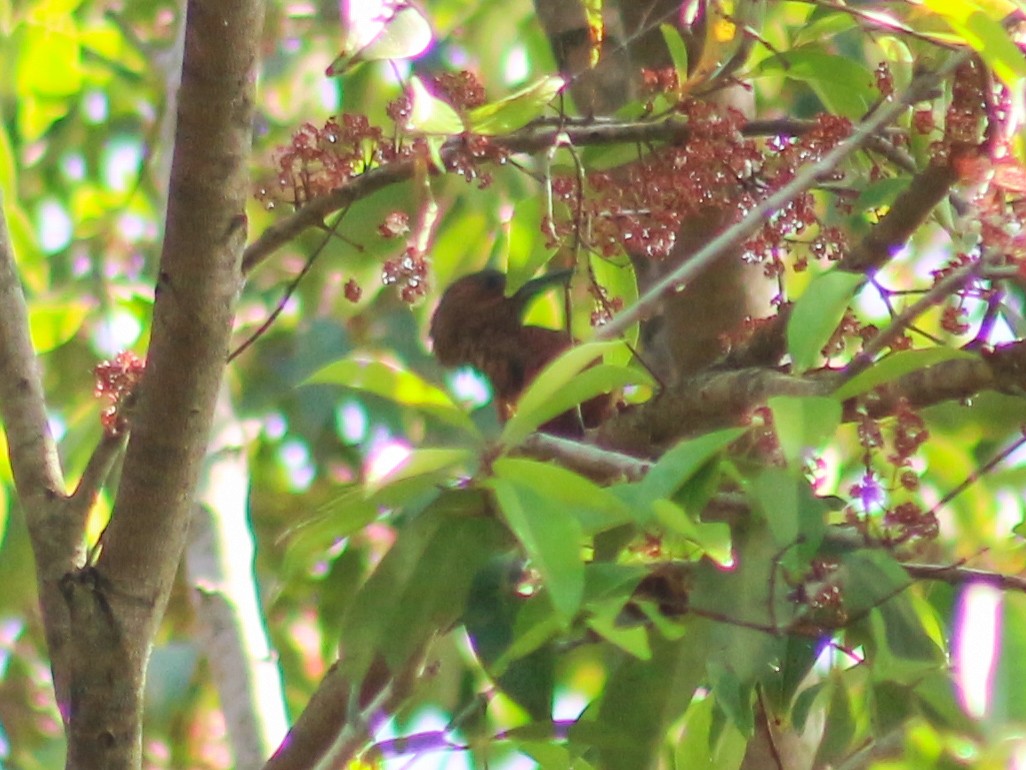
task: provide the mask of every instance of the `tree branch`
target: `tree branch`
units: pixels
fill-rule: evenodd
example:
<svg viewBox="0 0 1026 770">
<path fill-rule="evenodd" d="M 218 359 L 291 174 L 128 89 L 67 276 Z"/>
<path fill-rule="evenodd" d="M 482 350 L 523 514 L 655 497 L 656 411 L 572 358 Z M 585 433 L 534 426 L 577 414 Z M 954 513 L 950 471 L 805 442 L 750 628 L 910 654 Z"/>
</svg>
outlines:
<svg viewBox="0 0 1026 770">
<path fill-rule="evenodd" d="M 65 485 L 54 439 L 49 427 L 41 375 L 29 332 L 27 306 L 16 265 L 0 194 L 0 304 L 5 310 L 0 316 L 0 409 L 6 434 L 7 449 L 19 502 L 25 514 L 34 552 L 40 605 L 50 657 L 58 706 L 66 723 L 68 718 L 67 705 L 70 695 L 70 664 L 67 645 L 71 636 L 71 622 L 59 583 L 64 574 L 84 563 L 84 519 L 64 515 Z"/>
<path fill-rule="evenodd" d="M 215 400 L 225 365 L 236 299 L 241 287 L 241 259 L 246 229 L 245 207 L 249 193 L 248 171 L 258 44 L 264 4 L 258 0 L 225 0 L 213 3 L 191 0 L 187 8 L 184 58 L 166 229 L 157 281 L 152 330 L 145 372 L 139 387 L 119 489 L 90 590 L 69 591 L 73 614 L 79 609 L 73 644 L 75 659 L 86 662 L 71 693 L 68 767 L 137 768 L 141 762 L 141 699 L 148 655 L 183 551 L 198 476 L 207 443 Z M 98 674 L 115 669 L 119 675 L 107 682 Z"/>
<path fill-rule="evenodd" d="M 839 386 L 841 373 L 837 370 L 826 369 L 804 375 L 792 375 L 773 370 L 755 368 L 706 372 L 671 386 L 652 399 L 611 418 L 599 430 L 598 441 L 601 446 L 641 456 L 657 451 L 673 441 L 723 427 L 742 424 L 752 410 L 765 404 L 768 398 L 782 395 L 799 397 L 828 396 Z M 1021 393 L 1026 390 L 1026 342 L 1020 341 L 1005 345 L 977 357 L 956 359 L 939 363 L 911 372 L 860 397 L 859 403 L 875 418 L 893 414 L 901 401 L 917 407 L 966 398 L 982 391 Z M 849 399 L 845 404 L 844 419 L 854 419 L 856 399 Z"/>
<path fill-rule="evenodd" d="M 576 147 L 618 144 L 642 144 L 685 141 L 689 135 L 688 123 L 676 116 L 656 121 L 615 122 L 598 119 L 579 119 L 539 120 L 511 134 L 491 138 L 492 144 L 512 154 L 535 154 L 544 152 L 564 141 Z M 308 229 L 322 227 L 328 216 L 384 188 L 411 180 L 415 174 L 415 161 L 401 160 L 374 168 L 350 180 L 329 194 L 312 199 L 292 214 L 270 226 L 246 248 L 243 261 L 243 271 L 247 275 L 275 252 Z M 809 130 L 814 122 L 789 119 L 751 120 L 741 130 L 745 136 L 799 135 Z M 439 152 L 443 162 L 447 163 L 460 153 L 464 140 L 462 136 L 448 139 Z M 878 137 L 873 137 L 872 142 L 887 143 Z M 433 175 L 441 172 L 436 168 L 432 168 Z"/>
</svg>

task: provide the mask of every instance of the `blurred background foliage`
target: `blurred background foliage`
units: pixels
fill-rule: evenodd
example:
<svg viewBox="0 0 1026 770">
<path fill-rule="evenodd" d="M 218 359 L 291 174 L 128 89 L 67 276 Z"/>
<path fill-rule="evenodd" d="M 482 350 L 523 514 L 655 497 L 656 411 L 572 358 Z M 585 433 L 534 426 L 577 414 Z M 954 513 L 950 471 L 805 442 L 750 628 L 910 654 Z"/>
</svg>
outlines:
<svg viewBox="0 0 1026 770">
<path fill-rule="evenodd" d="M 391 362 L 472 401 L 474 424 L 493 436 L 498 429 L 483 383 L 440 369 L 425 346 L 427 323 L 439 291 L 454 277 L 485 266 L 534 261 L 546 250 L 540 185 L 509 164 L 493 167 L 487 188 L 450 176 L 431 182 L 440 213 L 431 251 L 431 287 L 425 300 L 410 306 L 381 282 L 382 264 L 402 253 L 402 241 L 381 237 L 377 227 L 395 210 L 416 216 L 421 202 L 413 185 L 393 186 L 357 202 L 269 331 L 228 368 L 231 397 L 248 439 L 250 520 L 257 545 L 255 572 L 293 717 L 301 711 L 335 653 L 348 602 L 403 527 L 438 498 L 432 486 L 404 488 L 348 515 L 371 519 L 403 502 L 397 516 L 354 530 L 349 540 L 322 551 L 324 531 L 297 550 L 294 528 L 343 501 L 391 446 L 458 446 L 464 434 L 421 410 L 361 391 L 304 382 L 325 365 L 355 352 Z M 0 0 L 0 190 L 32 312 L 31 320 L 65 468 L 74 479 L 101 434 L 91 369 L 123 349 L 145 352 L 172 146 L 180 6 L 155 0 Z M 890 706 L 909 732 L 888 767 L 1004 767 L 1026 757 L 1026 675 L 1021 662 L 1026 606 L 1020 596 L 1005 597 L 1004 708 L 973 722 L 953 701 L 950 679 L 935 675 L 939 650 L 949 654 L 958 590 L 931 583 L 902 605 L 938 644 L 913 651 L 892 640 L 898 676 L 825 661 L 821 680 L 796 707 L 829 720 L 820 759 L 833 762 L 859 746 Z M 921 41 L 888 34 L 869 35 L 854 16 L 825 3 L 770 2 L 750 66 L 759 117 L 806 118 L 826 109 L 855 119 L 878 99 L 872 72 L 887 60 L 899 88 L 908 83 Z M 254 189 L 274 178 L 273 155 L 305 121 L 317 125 L 345 110 L 387 127 L 386 105 L 401 94 L 408 63 L 371 62 L 337 79 L 324 76 L 340 49 L 339 7 L 333 2 L 269 0 L 254 140 Z M 10 471 L 3 465 L 0 492 L 0 765 L 27 769 L 59 766 L 63 744 L 37 611 L 30 550 L 23 519 L 12 507 Z M 184 587 L 174 596 L 150 671 L 146 748 L 149 767 L 225 768 L 232 765 L 208 665 L 192 636 L 194 620 Z M 556 70 L 531 1 L 424 0 L 436 42 L 415 64 L 417 74 L 473 69 L 493 100 Z M 484 677 L 461 635 L 448 635 L 431 650 L 436 670 L 389 729 L 396 735 L 457 725 L 469 752 L 453 752 L 474 766 L 501 767 L 515 752 L 488 736 L 525 721 L 523 705 L 501 696 L 483 706 Z M 925 410 L 930 439 L 914 463 L 923 485 L 913 494 L 929 505 L 1012 441 L 1026 413 L 1022 399 L 993 394 Z M 967 561 L 1004 572 L 1020 572 L 1023 473 L 1018 453 L 946 505 L 935 561 Z M 712 671 L 717 697 L 695 700 L 686 713 L 690 732 L 674 748 L 677 767 L 738 767 L 746 738 L 741 672 Z M 310 230 L 253 272 L 238 308 L 237 341 L 241 343 L 267 318 L 324 235 Z M 556 719 L 573 718 L 604 691 L 616 652 L 602 646 L 572 645 L 555 665 Z M 820 493 L 845 495 L 864 472 L 854 427 L 844 426 L 823 449 Z M 933 225 L 918 233 L 910 250 L 924 256 L 889 267 L 880 282 L 905 287 L 949 258 L 955 246 Z M 893 200 L 904 177 L 899 174 L 862 194 L 875 196 L 844 224 L 858 234 Z M 270 207 L 254 197 L 248 212 L 252 238 L 290 212 L 285 201 Z M 516 747 L 547 767 L 561 766 L 556 745 L 525 733 Z M 711 635 L 709 645 L 759 646 L 741 631 L 697 623 L 688 633 Z M 504 612 L 488 604 L 494 588 L 475 583 L 467 612 Z M 740 574 L 734 584 L 710 585 L 709 604 L 762 577 Z M 886 309 L 867 300 L 858 308 L 866 320 L 886 320 Z M 882 657 L 880 629 L 866 627 L 865 648 Z M 110 501 L 104 498 L 93 513 L 92 536 L 101 531 Z M 691 661 L 674 659 L 680 688 L 697 685 L 686 676 Z M 498 496 L 526 493 L 506 478 L 491 491 Z M 798 296 L 809 277 L 789 273 L 786 286 Z M 903 687 L 918 688 L 914 707 L 899 708 Z M 911 19 L 924 28 L 947 29 L 936 16 Z M 937 318 L 923 328 L 952 344 Z M 771 50 L 792 52 L 791 66 L 782 69 Z M 346 296 L 350 280 L 362 289 L 356 302 Z M 604 151 L 588 149 L 582 157 L 600 162 Z M 807 648 L 793 653 L 801 661 L 820 651 Z M 622 648 L 637 651 L 638 640 L 620 639 Z M 650 655 L 669 655 L 658 639 Z M 660 687 L 638 675 L 637 687 Z M 737 703 L 720 696 L 734 687 Z M 531 655 L 554 654 L 541 645 Z"/>
</svg>

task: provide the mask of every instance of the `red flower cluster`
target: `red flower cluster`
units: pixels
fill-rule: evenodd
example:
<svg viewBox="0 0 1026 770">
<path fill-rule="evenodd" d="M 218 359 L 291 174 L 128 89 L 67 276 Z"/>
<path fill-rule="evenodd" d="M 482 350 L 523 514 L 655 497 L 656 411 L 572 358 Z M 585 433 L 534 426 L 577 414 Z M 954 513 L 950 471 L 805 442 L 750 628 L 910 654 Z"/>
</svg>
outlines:
<svg viewBox="0 0 1026 770">
<path fill-rule="evenodd" d="M 417 251 L 415 247 L 409 246 L 399 258 L 386 260 L 383 269 L 382 280 L 385 285 L 394 285 L 398 289 L 400 297 L 404 302 L 413 303 L 426 294 L 428 286 L 427 279 L 427 262 L 423 254 Z"/>
<path fill-rule="evenodd" d="M 95 367 L 94 372 L 96 379 L 94 394 L 97 398 L 104 400 L 107 404 L 101 413 L 101 423 L 107 435 L 112 436 L 119 434 L 128 427 L 128 417 L 126 412 L 145 367 L 145 362 L 130 351 L 121 351 L 113 360 L 103 361 Z"/>
</svg>

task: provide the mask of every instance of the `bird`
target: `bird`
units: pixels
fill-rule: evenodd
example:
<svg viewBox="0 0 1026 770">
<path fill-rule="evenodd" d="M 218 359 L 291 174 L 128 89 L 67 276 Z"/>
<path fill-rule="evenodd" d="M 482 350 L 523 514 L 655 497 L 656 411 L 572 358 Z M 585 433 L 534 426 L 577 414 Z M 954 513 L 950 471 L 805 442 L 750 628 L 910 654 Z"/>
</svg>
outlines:
<svg viewBox="0 0 1026 770">
<path fill-rule="evenodd" d="M 572 271 L 555 271 L 528 281 L 510 296 L 506 296 L 506 276 L 500 271 L 487 269 L 460 277 L 444 291 L 430 322 L 429 333 L 436 359 L 445 367 L 472 366 L 489 380 L 495 397 L 500 419 L 504 422 L 515 413 L 517 400 L 526 387 L 548 363 L 574 343 L 568 332 L 524 324 L 523 315 L 530 300 L 549 288 L 567 284 Z M 585 427 L 593 427 L 601 421 L 609 407 L 610 397 L 601 396 L 582 405 L 580 417 L 576 409 L 559 415 L 541 426 L 541 431 L 569 438 L 581 438 Z"/>
</svg>

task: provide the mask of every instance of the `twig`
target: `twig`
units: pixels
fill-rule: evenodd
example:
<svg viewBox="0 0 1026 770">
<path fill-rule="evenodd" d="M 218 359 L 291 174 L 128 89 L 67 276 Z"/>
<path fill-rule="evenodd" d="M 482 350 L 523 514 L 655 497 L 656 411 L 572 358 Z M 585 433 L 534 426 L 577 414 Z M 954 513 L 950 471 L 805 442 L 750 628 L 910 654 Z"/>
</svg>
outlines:
<svg viewBox="0 0 1026 770">
<path fill-rule="evenodd" d="M 651 463 L 617 452 L 541 433 L 535 433 L 523 442 L 520 447 L 523 453 L 540 459 L 551 460 L 559 460 L 562 465 L 595 480 L 624 479 L 630 481 L 637 481 L 644 477 L 651 468 Z"/>
<path fill-rule="evenodd" d="M 493 144 L 511 153 L 531 154 L 548 151 L 563 141 L 576 147 L 596 145 L 685 141 L 689 134 L 688 122 L 677 117 L 670 117 L 659 121 L 611 121 L 599 119 L 573 120 L 539 120 L 509 135 L 492 138 Z M 405 159 L 374 168 L 348 181 L 342 186 L 325 195 L 312 199 L 295 212 L 270 226 L 245 249 L 242 271 L 247 275 L 280 248 L 308 229 L 322 226 L 325 219 L 333 213 L 386 187 L 408 181 L 416 175 L 416 160 Z M 814 124 L 810 121 L 779 119 L 751 121 L 740 130 L 745 136 L 794 135 L 806 132 Z M 459 136 L 446 141 L 439 153 L 445 164 L 460 151 L 464 140 Z M 441 173 L 432 164 L 431 173 Z"/>
<path fill-rule="evenodd" d="M 970 583 L 986 583 L 1002 590 L 1014 591 L 1026 593 L 1026 578 L 992 571 L 969 568 L 957 565 L 939 565 L 908 563 L 902 563 L 902 567 L 911 577 L 921 580 L 929 580 L 945 582 L 952 585 L 962 585 Z"/>
<path fill-rule="evenodd" d="M 231 362 L 244 352 L 266 333 L 284 310 L 288 302 L 303 279 L 311 270 L 316 260 L 336 234 L 338 228 L 349 209 L 349 204 L 341 212 L 332 225 L 328 229 L 324 237 L 308 258 L 300 271 L 287 286 L 282 296 L 274 309 L 265 321 L 260 324 L 256 330 L 233 350 L 227 358 L 227 363 Z"/>
<path fill-rule="evenodd" d="M 941 302 L 951 294 L 977 275 L 980 270 L 980 263 L 974 262 L 953 272 L 938 282 L 917 301 L 900 313 L 885 330 L 872 339 L 844 370 L 841 376 L 841 383 L 848 381 L 872 365 L 877 354 L 892 344 L 909 326 L 915 319 L 928 309 Z"/>
</svg>

